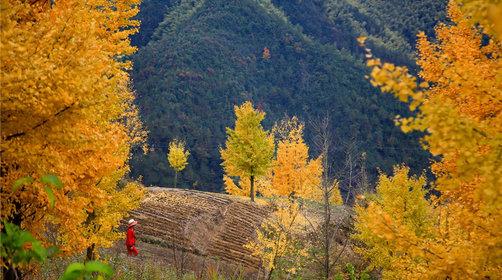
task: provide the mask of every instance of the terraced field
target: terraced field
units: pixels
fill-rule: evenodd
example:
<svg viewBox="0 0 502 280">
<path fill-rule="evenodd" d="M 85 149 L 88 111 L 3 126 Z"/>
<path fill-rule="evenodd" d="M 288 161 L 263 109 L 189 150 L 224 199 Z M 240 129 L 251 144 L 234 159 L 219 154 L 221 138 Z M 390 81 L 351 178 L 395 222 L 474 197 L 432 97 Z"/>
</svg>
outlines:
<svg viewBox="0 0 502 280">
<path fill-rule="evenodd" d="M 260 261 L 242 246 L 255 236 L 255 229 L 269 213 L 268 207 L 255 203 L 251 203 L 243 198 L 228 196 L 228 195 L 176 189 L 160 188 L 150 188 L 147 196 L 139 209 L 131 213 L 131 217 L 139 221 L 139 226 L 137 227 L 138 247 L 142 257 L 152 260 L 156 263 L 168 263 L 187 270 L 196 270 L 211 267 L 215 267 L 228 273 L 241 273 L 248 276 L 259 274 Z"/>
</svg>

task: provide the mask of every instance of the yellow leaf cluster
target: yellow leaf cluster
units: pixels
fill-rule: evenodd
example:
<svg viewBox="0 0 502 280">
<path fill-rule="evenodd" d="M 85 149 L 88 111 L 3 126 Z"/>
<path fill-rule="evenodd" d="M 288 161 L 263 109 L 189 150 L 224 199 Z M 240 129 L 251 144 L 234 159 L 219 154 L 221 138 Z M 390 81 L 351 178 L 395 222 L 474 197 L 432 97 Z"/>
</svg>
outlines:
<svg viewBox="0 0 502 280">
<path fill-rule="evenodd" d="M 85 223 L 84 234 L 89 244 L 95 244 L 99 247 L 111 247 L 114 241 L 123 238 L 123 232 L 117 231 L 117 222 L 121 220 L 126 216 L 130 210 L 138 208 L 146 192 L 146 191 L 139 183 L 133 182 L 120 182 L 128 170 L 126 169 L 120 169 L 113 174 L 101 180 L 98 186 L 100 189 L 106 191 L 107 198 L 106 202 L 94 208 L 87 209 L 89 215 Z M 121 187 L 117 188 L 117 183 Z"/>
<path fill-rule="evenodd" d="M 498 40 L 502 40 L 502 1 L 498 0 L 458 0 L 460 7 L 464 13 L 470 17 L 470 21 L 474 24 L 481 24 L 485 31 L 493 36 L 498 36 Z"/>
<path fill-rule="evenodd" d="M 226 147 L 220 150 L 221 156 L 223 161 L 222 165 L 227 176 L 232 176 L 250 179 L 250 194 L 251 200 L 254 200 L 254 190 L 251 190 L 254 185 L 254 179 L 266 175 L 269 171 L 271 166 L 274 153 L 274 140 L 273 135 L 264 130 L 261 124 L 266 113 L 256 110 L 253 106 L 251 102 L 248 101 L 239 106 L 234 107 L 236 118 L 235 129 L 227 128 L 227 136 Z M 227 178 L 228 186 L 233 187 Z"/>
<path fill-rule="evenodd" d="M 304 126 L 297 117 L 292 117 L 281 121 L 273 127 L 272 132 L 278 141 L 276 157 L 272 162 L 272 168 L 265 174 L 256 178 L 256 192 L 266 197 L 278 196 L 323 201 L 324 197 L 323 191 L 322 180 L 323 169 L 322 164 L 322 156 L 315 159 L 309 159 L 309 149 L 303 138 L 303 134 Z M 250 194 L 250 180 L 239 178 L 237 184 L 230 176 L 224 175 L 224 181 L 225 189 L 228 194 L 243 196 Z M 343 203 L 337 181 L 334 181 L 332 186 L 328 189 L 329 201 L 334 204 L 339 205 Z"/>
<path fill-rule="evenodd" d="M 168 161 L 171 166 L 176 172 L 180 172 L 181 171 L 187 166 L 190 153 L 186 148 L 184 142 L 177 140 L 175 140 L 169 143 L 168 160 Z"/>
<path fill-rule="evenodd" d="M 398 251 L 406 252 L 412 258 L 418 260 L 415 266 L 388 268 L 397 273 L 422 274 L 424 279 L 448 278 L 453 279 L 476 278 L 496 278 L 502 274 L 502 232 L 502 180 L 502 165 L 501 161 L 502 147 L 502 43 L 495 35 L 485 39 L 478 28 L 472 25 L 473 20 L 482 24 L 494 20 L 485 13 L 474 12 L 475 17 L 467 17 L 455 3 L 451 1 L 448 12 L 453 24 L 449 25 L 440 25 L 436 28 L 437 42 L 430 41 L 423 34 L 419 35 L 419 64 L 421 68 L 420 77 L 425 83 L 417 87 L 417 79 L 409 74 L 406 68 L 381 63 L 377 60 L 370 60 L 369 65 L 373 68 L 371 77 L 373 84 L 409 103 L 411 110 L 416 110 L 416 117 L 397 120 L 403 131 L 426 131 L 423 141 L 426 148 L 441 159 L 431 166 L 436 176 L 435 188 L 441 192 L 441 196 L 435 203 L 434 227 L 430 236 L 413 238 L 405 228 L 394 230 L 395 234 L 381 236 Z M 489 1 L 464 1 L 482 5 L 491 5 Z M 397 224 L 395 217 L 383 215 L 389 222 Z M 468 3 L 460 8 L 470 10 Z M 373 232 L 378 235 L 379 230 L 375 228 Z M 490 29 L 484 29 L 491 35 Z"/>
<path fill-rule="evenodd" d="M 304 143 L 303 134 L 304 125 L 300 123 L 296 117 L 292 117 L 285 126 L 287 128 L 282 130 L 284 136 L 280 138 L 277 147 L 277 156 L 273 163 L 271 183 L 271 190 L 273 194 L 283 196 L 291 196 L 309 199 L 313 199 L 320 188 L 323 169 L 320 157 L 309 161 L 309 147 Z"/>
<path fill-rule="evenodd" d="M 331 186 L 328 185 L 326 189 L 323 189 L 323 186 L 321 185 L 315 188 L 311 195 L 310 199 L 320 202 L 324 202 L 324 196 L 326 193 L 329 204 L 334 205 L 343 205 L 343 199 L 340 192 L 339 183 L 337 180 L 334 180 Z"/>
<path fill-rule="evenodd" d="M 224 183 L 225 191 L 229 194 L 239 196 L 249 196 L 251 186 L 249 178 L 239 178 L 237 183 L 229 176 L 224 175 Z M 269 197 L 273 195 L 270 189 L 270 180 L 269 176 L 261 176 L 256 179 L 255 184 L 255 191 L 265 197 Z"/>
<path fill-rule="evenodd" d="M 56 223 L 62 248 L 68 251 L 79 251 L 88 246 L 90 241 L 85 224 L 88 217 L 87 208 L 106 209 L 111 197 L 116 195 L 103 187 L 102 183 L 115 177 L 117 173 L 126 170 L 131 142 L 139 139 L 132 136 L 130 122 L 126 118 L 136 117 L 132 103 L 134 97 L 129 88 L 129 78 L 126 70 L 132 65 L 125 58 L 133 52 L 134 48 L 130 46 L 129 35 L 135 33 L 138 22 L 130 19 L 138 12 L 138 0 L 110 1 L 99 0 L 81 1 L 76 0 L 42 1 L 1 0 L 0 27 L 0 51 L 1 125 L 1 141 L 0 145 L 2 176 L 0 180 L 1 190 L 0 218 L 20 222 L 22 227 L 44 238 L 44 228 L 49 223 Z M 15 179 L 28 175 L 36 178 L 47 173 L 56 174 L 63 182 L 64 188 L 56 193 L 56 207 L 48 209 L 42 186 L 36 184 L 13 193 L 11 187 Z M 105 222 L 118 224 L 119 216 L 114 216 Z"/>
<path fill-rule="evenodd" d="M 297 263 L 294 259 L 287 262 L 291 265 L 287 267 L 278 267 L 278 263 L 280 259 L 286 257 L 299 258 L 307 254 L 306 249 L 297 244 L 298 237 L 304 230 L 306 226 L 306 221 L 304 217 L 301 213 L 301 208 L 298 203 L 287 200 L 280 200 L 276 206 L 277 210 L 271 214 L 271 216 L 264 221 L 261 226 L 256 232 L 257 236 L 256 240 L 248 243 L 243 247 L 251 250 L 252 254 L 260 258 L 263 267 L 270 274 L 275 270 L 282 269 L 294 274 Z"/>
<path fill-rule="evenodd" d="M 248 101 L 239 106 L 234 107 L 236 118 L 235 129 L 227 128 L 227 132 L 228 138 L 226 144 L 226 148 L 220 150 L 221 155 L 223 160 L 222 164 L 226 173 L 230 176 L 237 176 L 241 177 L 258 176 L 264 175 L 270 168 L 274 151 L 274 141 L 273 136 L 263 129 L 261 123 L 265 117 L 265 113 L 257 110 L 253 106 L 251 102 Z"/>
<path fill-rule="evenodd" d="M 425 260 L 422 256 L 425 252 L 420 251 L 423 239 L 429 239 L 433 231 L 433 208 L 425 198 L 426 190 L 422 189 L 426 182 L 424 177 L 417 178 L 409 177 L 409 167 L 395 167 L 393 176 L 380 175 L 375 195 L 368 197 L 368 207 L 356 206 L 357 219 L 355 226 L 357 233 L 353 237 L 368 245 L 358 249 L 363 256 L 371 260 L 370 268 L 383 268 L 383 279 L 423 279 L 425 271 L 418 269 L 420 265 L 426 266 Z M 413 250 L 413 254 L 409 253 Z"/>
</svg>

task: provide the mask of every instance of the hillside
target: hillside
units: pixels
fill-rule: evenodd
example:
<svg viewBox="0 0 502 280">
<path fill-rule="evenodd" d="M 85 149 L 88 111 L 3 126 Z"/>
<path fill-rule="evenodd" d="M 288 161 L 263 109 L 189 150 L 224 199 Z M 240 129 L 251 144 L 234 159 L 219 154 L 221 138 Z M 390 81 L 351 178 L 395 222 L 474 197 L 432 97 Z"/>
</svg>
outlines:
<svg viewBox="0 0 502 280">
<path fill-rule="evenodd" d="M 250 203 L 248 199 L 229 195 L 165 188 L 149 188 L 149 192 L 139 208 L 131 213 L 131 217 L 139 221 L 139 225 L 136 230 L 139 241 L 138 245 L 143 257 L 156 263 L 168 263 L 175 266 L 179 266 L 182 258 L 186 270 L 196 270 L 213 265 L 218 266 L 229 274 L 241 269 L 245 275 L 253 275 L 259 272 L 260 263 L 243 245 L 255 238 L 255 231 L 262 221 L 271 211 L 264 204 Z M 340 207 L 335 210 L 334 219 L 342 219 L 348 215 L 347 209 Z M 350 248 L 346 248 L 342 256 L 349 256 L 353 253 Z M 122 242 L 118 243 L 117 251 L 123 252 Z M 345 242 L 347 231 L 342 236 L 339 242 Z"/>
<path fill-rule="evenodd" d="M 263 207 L 252 204 L 238 198 L 223 195 L 175 189 L 154 188 L 143 202 L 141 208 L 131 213 L 141 224 L 138 230 L 138 236 L 145 243 L 153 246 L 146 246 L 158 251 L 158 247 L 169 249 L 175 248 L 179 250 L 189 252 L 192 256 L 211 259 L 218 259 L 236 265 L 240 264 L 248 268 L 256 269 L 259 265 L 258 259 L 254 258 L 243 246 L 249 238 L 253 237 L 255 229 L 267 215 L 268 211 Z"/>
<path fill-rule="evenodd" d="M 430 36 L 434 34 L 432 29 L 438 21 L 444 21 L 446 17 L 444 12 L 447 4 L 445 0 L 424 0 L 420 1 L 410 0 L 327 0 L 323 1 L 315 0 L 292 1 L 288 0 L 273 0 L 274 4 L 284 10 L 292 23 L 301 26 L 304 33 L 324 43 L 333 43 L 339 49 L 346 49 L 356 55 L 363 55 L 362 50 L 357 44 L 356 38 L 360 36 L 366 36 L 368 45 L 378 57 L 399 64 L 403 64 L 414 67 L 416 35 L 419 31 L 423 31 Z"/>
<path fill-rule="evenodd" d="M 353 145 L 351 157 L 359 159 L 364 151 L 367 155 L 367 169 L 372 179 L 376 178 L 378 168 L 389 173 L 393 164 L 408 163 L 417 174 L 427 167 L 428 155 L 420 148 L 416 135 L 404 135 L 393 123 L 394 115 L 406 115 L 406 109 L 391 97 L 378 95 L 365 78 L 367 70 L 359 56 L 334 44 L 327 43 L 308 32 L 307 19 L 295 19 L 291 3 L 283 10 L 269 1 L 244 0 L 238 1 L 221 1 L 187 0 L 168 7 L 163 21 L 159 24 L 150 40 L 134 57 L 133 80 L 143 121 L 150 132 L 149 141 L 152 151 L 145 155 L 137 152 L 131 163 L 134 177 L 142 176 L 146 185 L 171 185 L 174 175 L 165 158 L 167 142 L 175 138 L 185 139 L 191 152 L 188 168 L 181 175 L 180 186 L 212 191 L 222 191 L 222 174 L 219 151 L 225 140 L 225 128 L 233 124 L 233 106 L 249 99 L 267 113 L 265 126 L 269 129 L 274 122 L 286 116 L 296 115 L 307 122 L 329 115 L 335 149 L 331 156 L 334 169 L 338 171 L 343 186 L 347 145 Z M 308 143 L 312 144 L 313 132 L 307 123 L 306 138 Z M 270 50 L 270 58 L 263 58 L 264 47 Z M 296 14 L 306 5 L 300 0 Z M 327 10 L 318 9 L 318 13 L 324 13 L 327 21 Z M 318 155 L 318 151 L 312 150 L 312 156 Z M 349 40 L 354 40 L 355 36 L 353 32 Z"/>
<path fill-rule="evenodd" d="M 135 18 L 140 21 L 140 32 L 136 33 L 131 36 L 131 44 L 135 46 L 141 47 L 147 44 L 150 40 L 155 30 L 159 24 L 163 20 L 168 8 L 174 5 L 179 1 L 175 0 L 145 0 L 147 1 L 141 1 L 139 8 L 141 10 Z"/>
<path fill-rule="evenodd" d="M 447 0 L 420 0 L 86 0 L 40 1 L 10 0 L 1 2 L 0 55 L 0 250 L 1 280 L 73 279 L 150 280 L 253 280 L 502 279 L 502 190 L 502 16 L 502 0 Z"/>
</svg>

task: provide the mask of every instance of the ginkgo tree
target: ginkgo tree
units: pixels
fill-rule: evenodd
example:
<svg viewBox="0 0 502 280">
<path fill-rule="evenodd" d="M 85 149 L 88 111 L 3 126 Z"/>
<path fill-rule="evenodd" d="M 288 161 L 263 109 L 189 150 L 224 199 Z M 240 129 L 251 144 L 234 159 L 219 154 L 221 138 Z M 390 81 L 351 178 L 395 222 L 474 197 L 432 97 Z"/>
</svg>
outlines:
<svg viewBox="0 0 502 280">
<path fill-rule="evenodd" d="M 293 117 L 284 121 L 275 126 L 275 130 L 278 140 L 276 158 L 273 163 L 271 185 L 271 190 L 275 195 L 301 197 L 299 198 L 311 199 L 318 198 L 319 194 L 323 169 L 321 163 L 321 158 L 309 160 L 309 147 L 304 143 L 303 134 L 304 125 L 299 121 L 297 117 Z"/>
<path fill-rule="evenodd" d="M 416 276 L 414 270 L 418 266 L 424 266 L 425 259 L 407 253 L 408 249 L 406 242 L 413 243 L 417 240 L 429 238 L 433 236 L 434 211 L 432 205 L 425 197 L 428 192 L 425 188 L 426 182 L 424 177 L 409 177 L 409 167 L 403 166 L 396 166 L 393 176 L 380 175 L 376 189 L 376 193 L 369 196 L 364 207 L 360 205 L 356 206 L 357 220 L 355 224 L 356 233 L 353 237 L 367 245 L 358 249 L 359 253 L 371 260 L 369 269 L 383 269 L 383 279 L 410 279 Z M 374 233 L 387 231 L 380 228 L 388 225 L 397 229 L 403 237 L 399 242 L 389 242 L 385 236 L 380 236 Z M 374 222 L 384 219 L 385 223 Z"/>
<path fill-rule="evenodd" d="M 221 156 L 223 161 L 222 165 L 227 175 L 232 176 L 249 179 L 250 185 L 249 194 L 251 201 L 254 201 L 255 193 L 254 187 L 256 178 L 265 175 L 271 167 L 274 150 L 274 140 L 273 135 L 263 129 L 261 123 L 265 117 L 265 113 L 257 110 L 253 106 L 251 102 L 247 101 L 240 106 L 235 106 L 235 112 L 236 118 L 235 129 L 227 128 L 227 139 L 225 148 L 220 149 Z"/>
<path fill-rule="evenodd" d="M 190 153 L 186 146 L 184 142 L 176 139 L 169 143 L 169 148 L 167 156 L 168 161 L 170 165 L 175 171 L 174 187 L 178 186 L 177 185 L 177 179 L 178 173 L 185 169 L 188 164 L 188 158 Z"/>
<path fill-rule="evenodd" d="M 479 24 L 483 27 L 483 31 L 489 34 L 498 38 L 498 40 L 502 40 L 502 17 L 499 16 L 502 14 L 502 2 L 499 0 L 458 0 L 460 7 L 466 16 L 466 19 L 470 21 L 474 25 Z"/>
<path fill-rule="evenodd" d="M 239 196 L 249 196 L 251 188 L 250 180 L 246 179 L 248 178 L 235 180 L 231 176 L 224 175 L 223 178 L 225 191 L 229 194 Z M 271 189 L 271 181 L 269 173 L 259 177 L 255 179 L 254 185 L 255 193 L 261 195 L 265 197 L 270 197 L 274 195 Z"/>
<path fill-rule="evenodd" d="M 328 163 L 329 145 L 331 140 L 325 130 L 316 135 L 316 140 L 320 145 L 319 149 L 323 154 L 315 159 L 309 159 L 309 148 L 303 140 L 303 132 L 304 126 L 297 117 L 283 119 L 275 124 L 272 130 L 278 143 L 276 157 L 273 162 L 273 166 L 270 172 L 261 178 L 258 185 L 260 190 L 265 196 L 270 196 L 269 200 L 272 208 L 277 208 L 256 232 L 258 239 L 245 246 L 261 259 L 263 268 L 267 271 L 268 277 L 278 276 L 301 274 L 303 268 L 301 263 L 309 259 L 318 264 L 322 264 L 322 273 L 326 280 L 330 277 L 333 265 L 337 260 L 341 252 L 336 252 L 336 246 L 332 243 L 336 227 L 331 219 L 332 206 L 343 204 L 337 181 L 328 174 L 329 168 Z M 309 217 L 300 207 L 305 200 L 309 200 L 323 208 L 322 219 Z M 227 189 L 235 190 L 233 183 L 228 177 Z M 326 121 L 318 125 L 328 128 Z M 302 242 L 308 234 L 309 243 Z M 318 254 L 319 249 L 323 250 L 322 254 Z"/>
<path fill-rule="evenodd" d="M 367 64 L 372 67 L 371 80 L 372 84 L 408 103 L 411 111 L 415 112 L 414 116 L 407 118 L 398 118 L 397 122 L 404 132 L 417 131 L 426 132 L 423 141 L 427 149 L 440 159 L 432 164 L 432 170 L 436 176 L 434 186 L 441 194 L 434 204 L 433 226 L 429 228 L 430 234 L 419 235 L 406 228 L 396 216 L 382 215 L 368 222 L 371 230 L 366 233 L 369 238 L 381 238 L 394 247 L 388 249 L 395 253 L 406 254 L 413 265 L 401 265 L 387 268 L 389 274 L 398 275 L 402 278 L 409 274 L 416 278 L 432 279 L 447 278 L 451 279 L 480 278 L 494 279 L 502 275 L 502 267 L 500 263 L 500 245 L 502 241 L 502 180 L 502 167 L 500 155 L 502 151 L 502 44 L 494 31 L 500 18 L 489 17 L 487 13 L 478 13 L 476 7 L 501 6 L 493 1 L 469 1 L 472 5 L 458 6 L 453 0 L 447 9 L 452 24 L 441 24 L 436 27 L 436 39 L 432 42 L 423 33 L 419 35 L 418 45 L 419 57 L 417 62 L 421 69 L 419 76 L 423 81 L 419 83 L 405 68 L 382 62 L 377 59 L 370 59 Z M 462 9 L 475 16 L 467 17 Z M 381 256 L 373 255 L 369 259 L 376 260 Z M 362 211 L 358 219 L 367 215 Z"/>
<path fill-rule="evenodd" d="M 50 246 L 46 248 L 39 240 L 35 239 L 31 233 L 25 230 L 22 230 L 16 225 L 2 220 L 2 230 L 0 234 L 0 263 L 3 279 L 22 279 L 25 277 L 24 270 L 32 270 L 34 265 L 42 263 L 55 256 L 59 250 L 56 246 Z M 103 274 L 111 278 L 114 270 L 109 266 L 98 261 L 88 261 L 84 264 L 80 263 L 71 263 L 67 268 L 61 279 L 75 279 L 94 277 Z M 13 191 L 22 191 L 23 188 L 29 188 L 37 181 L 43 185 L 48 197 L 48 207 L 53 208 L 56 202 L 54 192 L 55 189 L 60 189 L 64 186 L 58 177 L 51 174 L 47 174 L 38 179 L 33 178 L 29 176 L 21 178 L 15 181 L 13 187 Z"/>
<path fill-rule="evenodd" d="M 130 44 L 129 36 L 137 31 L 138 21 L 132 19 L 138 12 L 139 0 L 111 1 L 92 0 L 30 1 L 2 1 L 0 37 L 0 58 L 1 116 L 0 147 L 2 175 L 0 179 L 1 197 L 0 217 L 34 234 L 36 238 L 48 242 L 45 229 L 50 223 L 57 234 L 57 244 L 64 252 L 79 252 L 91 246 L 109 245 L 119 235 L 107 235 L 102 231 L 115 228 L 126 212 L 138 204 L 123 201 L 139 200 L 138 184 L 129 185 L 121 191 L 117 186 L 120 177 L 128 171 L 128 161 L 131 146 L 140 141 L 144 135 L 133 130 L 137 127 L 137 113 L 133 105 L 134 96 L 129 87 L 129 77 L 127 71 L 132 65 L 126 58 L 136 50 Z M 63 183 L 62 189 L 53 191 L 56 201 L 54 208 L 47 208 L 44 186 L 38 182 L 34 182 L 31 187 L 16 191 L 11 188 L 17 179 L 27 176 L 37 178 L 48 173 L 56 174 Z M 90 213 L 96 213 L 96 218 L 89 219 Z"/>
<path fill-rule="evenodd" d="M 129 172 L 129 167 L 119 169 L 109 176 L 102 179 L 96 187 L 106 192 L 109 198 L 105 203 L 97 204 L 95 208 L 89 207 L 86 209 L 87 217 L 85 222 L 84 235 L 88 244 L 86 251 L 86 260 L 93 260 L 99 258 L 98 249 L 101 247 L 108 248 L 112 246 L 116 240 L 123 238 L 123 232 L 117 231 L 118 222 L 122 219 L 127 216 L 130 210 L 138 208 L 146 191 L 138 182 L 123 180 L 124 176 Z"/>
<path fill-rule="evenodd" d="M 300 270 L 299 263 L 300 258 L 306 257 L 308 251 L 302 245 L 301 238 L 307 222 L 302 214 L 302 205 L 297 202 L 284 199 L 279 199 L 274 204 L 275 210 L 268 218 L 264 220 L 259 229 L 256 231 L 257 235 L 256 240 L 251 241 L 243 246 L 251 251 L 254 256 L 259 257 L 262 263 L 262 267 L 266 270 L 266 279 L 271 279 L 273 275 L 286 275 L 293 276 Z"/>
</svg>

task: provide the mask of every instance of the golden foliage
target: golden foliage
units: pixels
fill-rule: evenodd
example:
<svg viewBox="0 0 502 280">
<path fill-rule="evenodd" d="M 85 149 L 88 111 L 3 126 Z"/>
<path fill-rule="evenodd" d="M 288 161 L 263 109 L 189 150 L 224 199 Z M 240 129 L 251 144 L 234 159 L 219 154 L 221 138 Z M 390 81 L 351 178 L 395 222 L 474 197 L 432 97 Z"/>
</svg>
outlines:
<svg viewBox="0 0 502 280">
<path fill-rule="evenodd" d="M 172 168 L 177 172 L 179 172 L 183 170 L 188 164 L 188 158 L 190 154 L 190 153 L 187 148 L 186 150 L 185 143 L 179 140 L 175 140 L 169 143 L 169 149 L 167 157 L 168 157 L 168 161 Z"/>
<path fill-rule="evenodd" d="M 324 197 L 325 193 L 328 196 L 329 204 L 334 205 L 343 205 L 343 199 L 340 192 L 339 183 L 337 180 L 334 180 L 331 186 L 327 185 L 329 186 L 324 190 L 322 185 L 316 187 L 314 190 L 310 199 L 312 199 L 319 202 L 324 202 Z"/>
<path fill-rule="evenodd" d="M 480 23 L 485 31 L 493 36 L 498 36 L 498 40 L 502 40 L 502 1 L 498 0 L 457 0 L 463 12 L 470 17 L 470 21 L 474 24 Z"/>
<path fill-rule="evenodd" d="M 132 65 L 124 58 L 133 52 L 128 36 L 136 32 L 137 21 L 130 20 L 138 11 L 138 0 L 113 1 L 93 0 L 88 1 L 66 0 L 52 2 L 48 1 L 29 2 L 17 0 L 2 0 L 0 18 L 0 62 L 1 112 L 1 141 L 0 145 L 2 176 L 0 180 L 1 188 L 1 219 L 22 221 L 21 226 L 43 238 L 44 228 L 48 222 L 58 224 L 63 250 L 78 251 L 88 246 L 94 238 L 89 236 L 85 223 L 89 213 L 84 209 L 102 209 L 109 212 L 115 193 L 108 188 L 115 185 L 118 179 L 117 172 L 124 173 L 127 169 L 130 143 L 139 139 L 128 129 L 135 126 L 125 119 L 136 116 L 132 103 L 134 97 L 128 86 L 129 78 L 126 70 Z M 13 192 L 11 186 L 15 179 L 25 176 L 39 177 L 47 172 L 59 175 L 65 187 L 56 194 L 57 201 L 53 210 L 47 208 L 42 186 L 38 184 Z M 108 224 L 118 224 L 118 215 L 111 215 L 101 227 L 109 228 Z M 134 204 L 119 209 L 123 211 L 132 208 Z"/>
<path fill-rule="evenodd" d="M 324 201 L 324 194 L 322 178 L 323 173 L 322 156 L 315 159 L 309 159 L 309 148 L 304 141 L 303 136 L 304 126 L 297 117 L 293 117 L 281 121 L 274 126 L 273 132 L 278 140 L 277 153 L 276 158 L 273 163 L 272 172 L 270 176 L 271 183 L 268 192 L 272 195 L 300 198 L 320 201 Z M 327 193 L 329 202 L 340 206 L 343 202 L 337 181 L 333 181 L 333 185 L 327 188 Z"/>
<path fill-rule="evenodd" d="M 98 187 L 106 192 L 109 198 L 105 203 L 93 209 L 91 208 L 87 209 L 89 216 L 85 224 L 84 235 L 89 243 L 98 245 L 98 247 L 111 247 L 115 241 L 123 238 L 123 232 L 117 231 L 117 223 L 128 215 L 129 210 L 138 208 L 146 192 L 142 185 L 136 182 L 119 182 L 128 170 L 123 169 L 117 171 L 110 176 L 105 178 L 99 183 Z M 117 184 L 122 185 L 119 189 Z"/>
<path fill-rule="evenodd" d="M 270 274 L 275 270 L 282 269 L 290 274 L 294 275 L 298 268 L 295 260 L 307 254 L 306 249 L 298 244 L 298 237 L 303 231 L 306 225 L 306 221 L 304 217 L 301 213 L 301 207 L 298 203 L 287 200 L 282 200 L 276 205 L 277 209 L 273 214 L 262 223 L 261 227 L 256 231 L 257 235 L 256 241 L 249 242 L 244 247 L 252 251 L 253 255 L 259 257 L 262 263 L 263 268 Z M 294 259 L 280 262 L 286 267 L 278 267 L 279 260 L 287 256 Z"/>
<path fill-rule="evenodd" d="M 382 226 L 372 225 L 374 234 L 383 238 L 397 251 L 404 252 L 417 261 L 414 266 L 389 268 L 394 273 L 405 275 L 421 275 L 427 279 L 447 278 L 456 279 L 485 277 L 494 278 L 502 274 L 502 233 L 498 229 L 502 228 L 502 167 L 501 159 L 502 149 L 502 57 L 502 46 L 500 40 L 493 36 L 488 40 L 484 40 L 478 28 L 472 26 L 472 18 L 467 18 L 453 2 L 449 5 L 449 13 L 454 25 L 439 25 L 436 30 L 438 43 L 431 42 L 421 33 L 418 44 L 420 56 L 418 63 L 422 69 L 419 75 L 425 81 L 417 85 L 417 79 L 409 74 L 407 69 L 373 59 L 368 61 L 368 65 L 373 68 L 371 73 L 372 83 L 386 92 L 391 92 L 401 100 L 409 103 L 411 110 L 418 112 L 415 117 L 397 119 L 403 131 L 427 131 L 423 141 L 425 146 L 434 156 L 440 156 L 441 160 L 433 164 L 432 168 L 437 178 L 435 186 L 442 194 L 435 204 L 435 217 L 433 231 L 428 237 L 414 237 L 406 228 L 395 230 L 390 234 L 380 234 Z M 396 223 L 396 218 L 385 216 L 389 223 Z M 481 13 L 478 19 L 491 20 Z M 487 1 L 473 1 L 480 3 Z"/>
<path fill-rule="evenodd" d="M 424 277 L 424 267 L 417 270 L 420 265 L 426 266 L 425 260 L 421 256 L 422 252 L 418 251 L 413 254 L 409 254 L 410 250 L 422 243 L 422 239 L 429 238 L 432 232 L 433 220 L 433 208 L 425 198 L 426 190 L 422 188 L 425 186 L 425 177 L 409 178 L 409 167 L 395 167 L 393 176 L 380 175 L 378 184 L 376 188 L 376 194 L 370 197 L 367 207 L 356 206 L 357 219 L 355 226 L 357 233 L 353 237 L 365 243 L 366 247 L 359 248 L 359 253 L 371 260 L 370 268 L 383 268 L 383 279 L 415 279 Z"/>
<path fill-rule="evenodd" d="M 331 203 L 335 205 L 343 205 L 343 200 L 340 191 L 339 183 L 338 181 L 334 181 L 333 183 L 333 187 L 331 188 L 331 192 L 329 193 L 330 197 L 329 198 Z"/>
<path fill-rule="evenodd" d="M 224 175 L 224 184 L 225 190 L 228 194 L 240 196 L 249 196 L 251 187 L 249 178 L 239 178 L 236 184 L 231 177 Z M 271 191 L 270 184 L 270 180 L 269 176 L 261 176 L 256 179 L 255 184 L 255 192 L 260 194 L 265 197 L 269 197 L 273 195 Z"/>
<path fill-rule="evenodd" d="M 265 116 L 265 113 L 254 109 L 252 103 L 248 101 L 240 106 L 235 106 L 235 113 L 237 118 L 235 124 L 235 129 L 227 128 L 227 132 L 228 138 L 226 144 L 226 148 L 220 150 L 223 161 L 222 165 L 227 174 L 231 176 L 257 176 L 264 175 L 270 167 L 274 150 L 274 145 L 273 136 L 262 128 L 261 123 Z"/>
<path fill-rule="evenodd" d="M 227 128 L 227 140 L 225 149 L 220 149 L 221 156 L 223 161 L 222 165 L 225 171 L 228 176 L 245 177 L 249 177 L 253 186 L 254 178 L 265 175 L 270 169 L 274 152 L 274 140 L 273 135 L 264 130 L 261 123 L 265 116 L 265 113 L 254 109 L 252 103 L 248 101 L 240 106 L 235 106 L 235 113 L 237 118 L 235 124 L 235 129 Z M 254 191 L 250 191 L 251 200 L 254 200 Z"/>
<path fill-rule="evenodd" d="M 279 127 L 276 126 L 274 130 L 279 136 L 279 140 L 277 148 L 277 156 L 273 163 L 271 185 L 272 191 L 275 195 L 286 196 L 291 196 L 312 199 L 316 196 L 316 191 L 320 188 L 323 169 L 322 167 L 321 158 L 309 160 L 309 147 L 304 143 L 303 134 L 304 125 L 300 123 L 296 117 L 294 117 Z"/>
<path fill-rule="evenodd" d="M 322 185 L 321 186 L 323 168 L 322 167 L 321 157 L 309 160 L 309 149 L 303 138 L 303 132 L 304 126 L 296 116 L 289 119 L 285 119 L 273 126 L 272 133 L 278 141 L 276 158 L 272 161 L 272 167 L 269 172 L 256 178 L 256 192 L 266 197 L 277 196 L 308 199 L 320 201 L 324 200 Z M 224 183 L 226 192 L 233 195 L 245 196 L 249 194 L 251 186 L 250 180 L 241 178 L 236 182 L 228 176 L 224 175 Z M 331 203 L 338 205 L 343 204 L 338 186 L 338 182 L 334 181 L 328 195 Z"/>
</svg>

